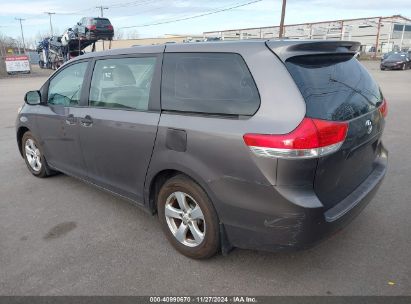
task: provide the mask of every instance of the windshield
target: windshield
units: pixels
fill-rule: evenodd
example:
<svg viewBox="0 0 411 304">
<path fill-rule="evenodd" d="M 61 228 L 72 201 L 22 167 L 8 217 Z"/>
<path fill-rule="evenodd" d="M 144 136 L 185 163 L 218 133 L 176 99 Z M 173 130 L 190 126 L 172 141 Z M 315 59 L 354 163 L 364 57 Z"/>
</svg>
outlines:
<svg viewBox="0 0 411 304">
<path fill-rule="evenodd" d="M 377 108 L 382 103 L 382 96 L 378 86 L 363 66 L 354 58 L 352 54 L 334 54 L 330 55 L 309 55 L 292 57 L 286 61 L 286 66 L 305 99 L 307 107 L 306 114 L 308 117 L 328 120 L 339 121 L 349 120 L 369 112 Z"/>
<path fill-rule="evenodd" d="M 387 60 L 391 60 L 404 61 L 406 57 L 406 55 L 404 54 L 391 54 L 393 55 L 389 55 L 387 58 Z"/>
</svg>

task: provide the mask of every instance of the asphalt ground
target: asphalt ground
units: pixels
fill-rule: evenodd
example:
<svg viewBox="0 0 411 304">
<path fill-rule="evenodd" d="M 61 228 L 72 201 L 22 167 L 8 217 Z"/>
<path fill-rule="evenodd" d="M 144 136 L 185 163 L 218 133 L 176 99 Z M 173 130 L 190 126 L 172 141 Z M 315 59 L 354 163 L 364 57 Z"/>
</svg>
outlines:
<svg viewBox="0 0 411 304">
<path fill-rule="evenodd" d="M 340 233 L 311 249 L 292 253 L 270 253 L 236 249 L 227 256 L 220 256 L 204 261 L 191 260 L 177 253 L 168 243 L 163 235 L 156 217 L 151 216 L 127 202 L 68 176 L 60 175 L 45 179 L 34 178 L 29 172 L 17 149 L 14 124 L 18 106 L 22 104 L 24 92 L 39 88 L 46 78 L 42 76 L 16 77 L 0 80 L 0 295 L 266 295 L 411 295 L 411 131 L 411 71 L 379 71 L 377 62 L 364 62 L 380 85 L 388 101 L 389 111 L 384 139 L 389 152 L 389 169 L 384 182 L 375 198 L 355 220 Z"/>
</svg>

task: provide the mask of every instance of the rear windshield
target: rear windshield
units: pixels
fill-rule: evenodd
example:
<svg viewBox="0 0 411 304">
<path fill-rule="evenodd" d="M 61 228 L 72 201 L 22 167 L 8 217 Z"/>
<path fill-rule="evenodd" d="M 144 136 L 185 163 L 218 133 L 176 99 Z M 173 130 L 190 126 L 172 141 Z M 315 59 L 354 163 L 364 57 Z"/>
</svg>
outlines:
<svg viewBox="0 0 411 304">
<path fill-rule="evenodd" d="M 98 18 L 94 18 L 94 20 L 93 18 L 91 22 L 93 26 L 94 25 L 99 25 L 104 26 L 111 25 L 110 21 L 107 19 Z"/>
<path fill-rule="evenodd" d="M 349 120 L 369 112 L 373 110 L 381 104 L 382 100 L 382 95 L 378 86 L 366 70 L 352 55 L 342 54 L 334 54 L 332 55 L 312 55 L 292 57 L 286 61 L 286 66 L 306 101 L 308 117 L 336 121 L 342 121 Z"/>
</svg>

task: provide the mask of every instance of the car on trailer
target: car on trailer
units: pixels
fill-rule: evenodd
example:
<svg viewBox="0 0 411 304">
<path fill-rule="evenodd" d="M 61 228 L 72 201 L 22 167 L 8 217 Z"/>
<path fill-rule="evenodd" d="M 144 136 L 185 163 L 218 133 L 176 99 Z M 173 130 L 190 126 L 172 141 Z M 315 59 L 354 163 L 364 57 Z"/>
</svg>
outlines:
<svg viewBox="0 0 411 304">
<path fill-rule="evenodd" d="M 81 39 L 94 40 L 112 40 L 114 35 L 114 29 L 109 19 L 100 17 L 83 17 L 73 28 L 74 33 Z"/>
</svg>

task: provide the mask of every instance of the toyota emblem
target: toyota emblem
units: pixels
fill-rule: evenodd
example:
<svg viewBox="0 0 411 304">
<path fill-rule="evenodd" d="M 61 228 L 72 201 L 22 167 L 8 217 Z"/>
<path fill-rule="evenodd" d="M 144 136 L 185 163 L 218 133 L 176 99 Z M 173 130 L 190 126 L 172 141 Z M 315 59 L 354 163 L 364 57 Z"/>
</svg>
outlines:
<svg viewBox="0 0 411 304">
<path fill-rule="evenodd" d="M 367 129 L 367 134 L 370 134 L 371 133 L 373 128 L 371 120 L 367 120 L 365 123 L 365 125 Z"/>
</svg>

